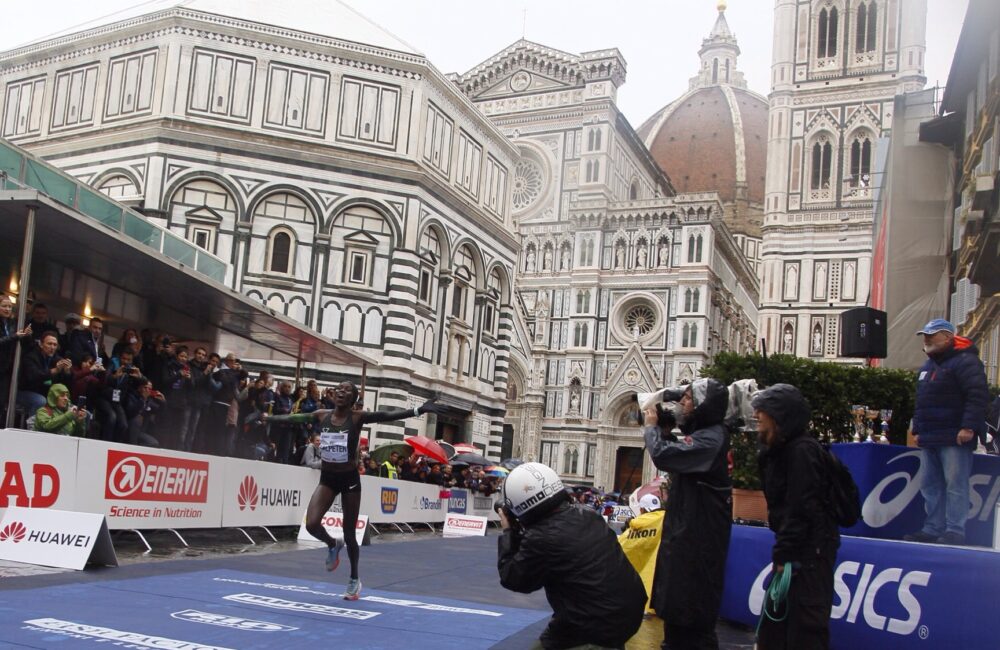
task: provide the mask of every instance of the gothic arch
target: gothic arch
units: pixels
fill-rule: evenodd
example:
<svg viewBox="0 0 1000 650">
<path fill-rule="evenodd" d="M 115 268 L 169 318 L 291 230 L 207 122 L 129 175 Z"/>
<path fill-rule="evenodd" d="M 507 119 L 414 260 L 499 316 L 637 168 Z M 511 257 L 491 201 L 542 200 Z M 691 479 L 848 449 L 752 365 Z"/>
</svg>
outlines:
<svg viewBox="0 0 1000 650">
<path fill-rule="evenodd" d="M 438 241 L 441 248 L 440 257 L 438 261 L 439 265 L 443 264 L 444 260 L 451 260 L 451 253 L 452 249 L 451 242 L 448 236 L 448 231 L 440 220 L 436 217 L 428 217 L 420 225 L 417 239 L 418 245 L 424 233 L 429 229 L 434 230 L 437 235 Z"/>
</svg>

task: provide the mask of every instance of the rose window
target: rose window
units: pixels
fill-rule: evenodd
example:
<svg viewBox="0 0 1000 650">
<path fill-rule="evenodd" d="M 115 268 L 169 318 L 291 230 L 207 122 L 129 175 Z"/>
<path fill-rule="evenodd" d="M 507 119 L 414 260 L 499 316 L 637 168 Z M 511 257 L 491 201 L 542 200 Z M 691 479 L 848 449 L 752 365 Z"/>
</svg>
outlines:
<svg viewBox="0 0 1000 650">
<path fill-rule="evenodd" d="M 631 334 L 636 335 L 643 336 L 651 332 L 656 323 L 656 312 L 650 307 L 643 304 L 639 304 L 628 309 L 624 316 L 624 322 L 626 330 Z"/>
<path fill-rule="evenodd" d="M 537 163 L 529 159 L 522 159 L 514 167 L 512 190 L 512 201 L 514 209 L 520 211 L 529 207 L 539 198 L 543 189 L 543 171 Z"/>
</svg>

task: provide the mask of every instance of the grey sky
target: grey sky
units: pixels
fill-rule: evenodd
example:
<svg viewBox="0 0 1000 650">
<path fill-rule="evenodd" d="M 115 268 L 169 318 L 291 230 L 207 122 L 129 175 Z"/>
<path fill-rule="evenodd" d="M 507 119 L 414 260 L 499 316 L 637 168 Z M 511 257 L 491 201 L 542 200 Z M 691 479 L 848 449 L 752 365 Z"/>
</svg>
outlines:
<svg viewBox="0 0 1000 650">
<path fill-rule="evenodd" d="M 620 0 L 616 2 L 589 0 L 346 0 L 348 4 L 425 54 L 442 72 L 465 72 L 523 36 L 552 48 L 574 53 L 616 47 L 623 53 L 628 65 L 628 77 L 619 94 L 619 106 L 635 128 L 659 108 L 684 92 L 698 65 L 697 50 L 717 17 L 716 0 Z M 128 7 L 141 4 L 141 0 L 40 0 L 36 2 L 5 2 L 0 23 L 0 51 Z M 728 0 L 727 21 L 737 37 L 742 51 L 739 63 L 751 89 L 765 95 L 769 92 L 770 61 L 773 31 L 773 0 Z M 929 85 L 945 84 L 968 0 L 928 0 L 926 71 Z"/>
</svg>

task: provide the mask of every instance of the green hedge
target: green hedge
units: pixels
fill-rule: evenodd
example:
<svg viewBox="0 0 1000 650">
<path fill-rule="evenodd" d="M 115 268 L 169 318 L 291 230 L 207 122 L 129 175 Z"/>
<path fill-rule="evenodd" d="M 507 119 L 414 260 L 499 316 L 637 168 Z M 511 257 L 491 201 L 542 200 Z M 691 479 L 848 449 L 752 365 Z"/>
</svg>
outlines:
<svg viewBox="0 0 1000 650">
<path fill-rule="evenodd" d="M 849 410 L 852 404 L 862 404 L 872 408 L 893 410 L 889 436 L 894 444 L 905 444 L 907 430 L 913 413 L 916 374 L 908 371 L 850 366 L 827 362 L 819 362 L 788 355 L 770 355 L 766 361 L 760 354 L 741 355 L 733 353 L 719 353 L 712 364 L 701 369 L 701 375 L 718 379 L 727 385 L 739 379 L 755 378 L 761 388 L 777 383 L 787 383 L 799 388 L 812 406 L 813 433 L 825 441 L 836 442 L 851 441 L 853 434 L 853 421 Z M 742 434 L 733 437 L 734 464 L 733 477 L 735 486 L 750 489 L 759 489 L 756 473 L 756 441 L 753 435 Z"/>
</svg>

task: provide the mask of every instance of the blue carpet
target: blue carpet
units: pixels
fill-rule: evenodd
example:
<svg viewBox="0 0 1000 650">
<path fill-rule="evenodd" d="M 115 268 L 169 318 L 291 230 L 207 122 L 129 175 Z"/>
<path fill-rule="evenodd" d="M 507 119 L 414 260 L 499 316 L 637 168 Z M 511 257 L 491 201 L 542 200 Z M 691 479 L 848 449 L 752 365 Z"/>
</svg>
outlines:
<svg viewBox="0 0 1000 650">
<path fill-rule="evenodd" d="M 0 637 L 9 645 L 36 648 L 84 648 L 107 644 L 152 648 L 316 648 L 329 647 L 398 650 L 402 648 L 484 648 L 515 639 L 537 638 L 538 624 L 549 616 L 549 612 L 364 588 L 361 600 L 350 602 L 342 599 L 345 575 L 323 582 L 225 569 L 215 569 L 126 579 L 79 582 L 5 592 L 0 608 Z"/>
</svg>

